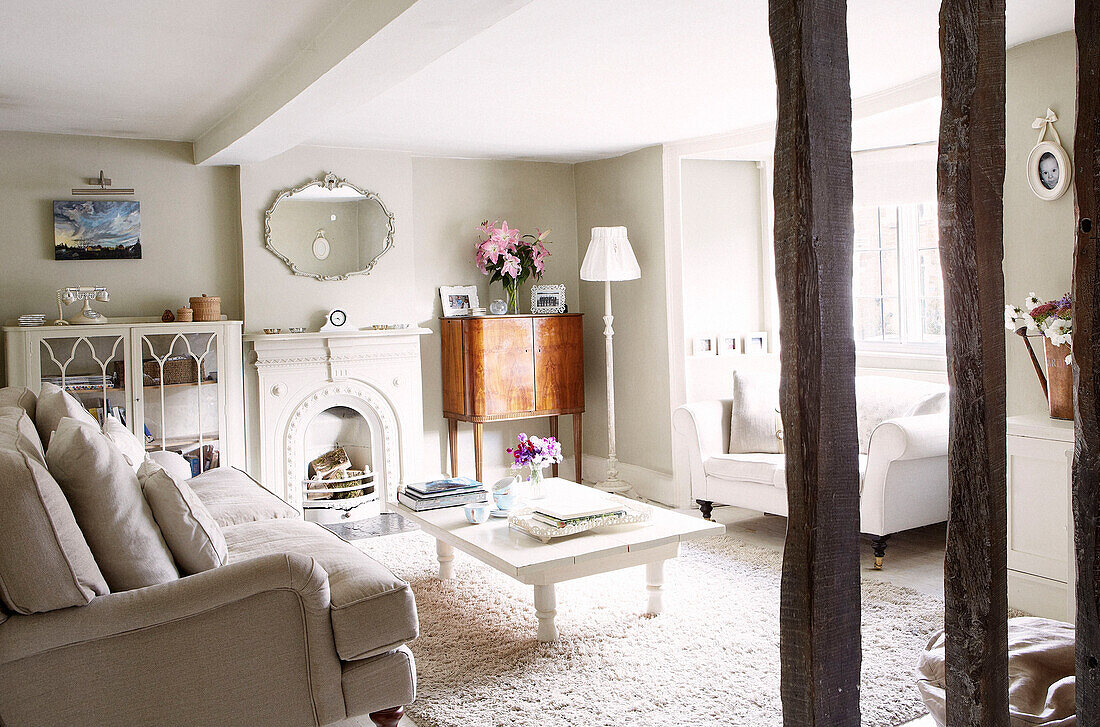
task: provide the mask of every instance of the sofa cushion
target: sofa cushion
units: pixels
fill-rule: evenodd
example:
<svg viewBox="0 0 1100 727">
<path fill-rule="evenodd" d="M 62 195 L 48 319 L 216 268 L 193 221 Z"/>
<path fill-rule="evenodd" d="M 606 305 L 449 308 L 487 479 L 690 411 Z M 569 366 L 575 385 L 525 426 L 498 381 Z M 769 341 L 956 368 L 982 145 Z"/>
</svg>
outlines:
<svg viewBox="0 0 1100 727">
<path fill-rule="evenodd" d="M 103 432 L 119 449 L 128 463 L 136 473 L 146 458 L 145 444 L 139 439 L 117 418 L 113 415 L 109 415 L 104 419 Z"/>
<path fill-rule="evenodd" d="M 732 454 L 757 453 L 782 453 L 782 439 L 777 434 L 782 430 L 778 412 L 780 404 L 779 391 L 779 376 L 771 371 L 734 371 L 734 380 L 729 451 Z"/>
<path fill-rule="evenodd" d="M 418 623 L 413 594 L 408 584 L 352 545 L 318 525 L 297 519 L 276 519 L 238 524 L 223 528 L 231 562 L 271 553 L 296 553 L 314 558 L 328 572 L 331 606 L 331 617 L 337 653 L 345 661 L 365 658 L 388 651 L 418 636 Z"/>
<path fill-rule="evenodd" d="M 188 574 L 194 574 L 223 565 L 227 558 L 226 542 L 220 529 L 207 509 L 186 482 L 175 478 L 162 468 L 156 467 L 154 471 L 142 481 L 142 491 L 152 511 L 155 520 L 181 572 Z"/>
<path fill-rule="evenodd" d="M 703 462 L 704 471 L 707 476 L 731 481 L 756 483 L 786 490 L 785 465 L 785 454 L 762 454 L 725 454 L 712 457 Z M 867 457 L 860 454 L 858 464 L 861 491 L 867 463 Z"/>
<path fill-rule="evenodd" d="M 937 402 L 942 408 L 946 403 L 946 386 L 932 382 L 888 376 L 857 376 L 855 380 L 859 452 L 867 454 L 872 433 L 879 424 L 886 420 L 906 416 L 934 413 Z"/>
<path fill-rule="evenodd" d="M 37 397 L 33 391 L 24 387 L 4 387 L 0 389 L 0 407 L 13 406 L 17 406 L 23 409 L 28 415 L 33 422 L 35 418 L 36 411 Z"/>
<path fill-rule="evenodd" d="M 230 467 L 218 467 L 188 480 L 188 484 L 203 502 L 220 527 L 248 522 L 281 518 L 299 518 L 299 512 L 240 470 Z"/>
<path fill-rule="evenodd" d="M 72 418 L 99 427 L 99 422 L 80 403 L 76 398 L 56 385 L 48 383 L 43 383 L 37 400 L 35 422 L 44 448 L 48 449 L 51 437 L 63 418 Z"/>
<path fill-rule="evenodd" d="M 756 454 L 725 454 L 712 457 L 704 462 L 704 472 L 709 476 L 734 481 L 744 481 L 785 488 L 785 455 L 781 454 L 758 453 Z"/>
<path fill-rule="evenodd" d="M 22 407 L 0 405 L 0 416 L 14 426 L 21 438 L 20 442 L 32 448 L 38 460 L 45 465 L 45 453 L 37 431 L 32 420 Z"/>
<path fill-rule="evenodd" d="M 178 579 L 178 573 L 171 554 L 143 496 L 135 473 L 118 449 L 98 428 L 67 417 L 61 421 L 47 449 L 47 464 L 64 492 L 109 586 L 115 591 L 129 590 Z"/>
<path fill-rule="evenodd" d="M 0 522 L 0 600 L 12 611 L 28 614 L 88 604 L 95 596 L 109 594 L 109 589 L 69 505 L 61 489 L 44 464 L 36 431 L 22 408 L 6 407 L 0 417 Z"/>
</svg>

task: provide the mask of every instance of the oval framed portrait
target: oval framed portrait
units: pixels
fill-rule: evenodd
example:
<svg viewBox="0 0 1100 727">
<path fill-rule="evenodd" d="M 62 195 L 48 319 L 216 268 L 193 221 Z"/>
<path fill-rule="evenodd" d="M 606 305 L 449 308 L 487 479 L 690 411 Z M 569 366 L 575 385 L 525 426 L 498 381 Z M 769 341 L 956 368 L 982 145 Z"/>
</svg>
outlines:
<svg viewBox="0 0 1100 727">
<path fill-rule="evenodd" d="M 1067 153 L 1059 144 L 1048 141 L 1041 141 L 1031 151 L 1027 160 L 1027 168 L 1028 182 L 1035 195 L 1044 200 L 1055 200 L 1063 196 L 1069 188 L 1072 175 L 1072 167 Z"/>
</svg>

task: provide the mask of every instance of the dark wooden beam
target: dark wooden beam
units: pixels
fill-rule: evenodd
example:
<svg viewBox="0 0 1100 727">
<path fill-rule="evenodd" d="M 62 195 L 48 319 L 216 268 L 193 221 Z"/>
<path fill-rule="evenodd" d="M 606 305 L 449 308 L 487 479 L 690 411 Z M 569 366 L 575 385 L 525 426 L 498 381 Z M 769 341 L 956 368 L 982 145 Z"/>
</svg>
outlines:
<svg viewBox="0 0 1100 727">
<path fill-rule="evenodd" d="M 940 248 L 944 280 L 948 370 L 950 385 L 950 510 L 945 568 L 947 722 L 950 727 L 1009 727 L 1007 658 L 1006 401 L 1002 219 L 1005 166 L 1005 0 L 943 0 L 940 13 L 942 93 L 938 172 Z"/>
<path fill-rule="evenodd" d="M 1073 467 L 1073 504 L 1077 578 L 1076 639 L 1076 696 L 1078 725 L 1100 725 L 1100 560 L 1097 553 L 1100 540 L 1100 290 L 1100 258 L 1097 251 L 1097 223 L 1100 210 L 1100 81 L 1100 4 L 1093 0 L 1077 0 L 1075 20 L 1078 69 L 1076 130 L 1074 144 L 1076 235 L 1074 266 L 1073 348 L 1075 395 L 1075 449 Z"/>
<path fill-rule="evenodd" d="M 777 77 L 778 111 L 774 184 L 776 273 L 781 315 L 781 406 L 785 437 L 789 513 L 782 574 L 780 627 L 781 685 L 784 725 L 802 727 L 858 727 L 860 665 L 859 502 L 854 380 L 855 362 L 852 319 L 853 204 L 851 146 L 851 104 L 845 0 L 770 0 L 770 32 Z"/>
</svg>

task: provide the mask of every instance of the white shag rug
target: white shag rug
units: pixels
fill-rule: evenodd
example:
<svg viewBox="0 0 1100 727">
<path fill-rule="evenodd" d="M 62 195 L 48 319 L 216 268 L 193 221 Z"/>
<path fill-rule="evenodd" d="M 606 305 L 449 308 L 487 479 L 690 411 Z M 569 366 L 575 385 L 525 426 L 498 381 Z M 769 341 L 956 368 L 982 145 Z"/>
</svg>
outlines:
<svg viewBox="0 0 1100 727">
<path fill-rule="evenodd" d="M 531 589 L 456 550 L 455 579 L 445 583 L 438 581 L 433 539 L 421 532 L 357 541 L 357 545 L 412 584 L 419 613 L 421 636 L 411 645 L 418 672 L 417 700 L 406 709 L 419 727 L 521 726 L 698 727 L 709 725 L 782 725 L 779 692 L 779 553 L 721 536 L 682 545 L 680 558 L 667 564 L 663 615 L 647 618 L 643 567 L 557 584 L 559 642 L 549 645 L 538 644 Z M 863 726 L 896 726 L 926 713 L 915 686 L 916 663 L 931 634 L 943 626 L 943 602 L 933 597 L 884 583 L 863 581 L 861 710 Z"/>
</svg>

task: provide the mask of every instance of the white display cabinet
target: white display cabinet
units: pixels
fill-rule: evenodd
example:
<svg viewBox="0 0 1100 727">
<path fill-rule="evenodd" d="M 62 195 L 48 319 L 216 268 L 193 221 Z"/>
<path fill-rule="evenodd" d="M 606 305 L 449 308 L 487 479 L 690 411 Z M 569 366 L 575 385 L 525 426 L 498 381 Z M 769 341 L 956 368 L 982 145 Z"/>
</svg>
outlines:
<svg viewBox="0 0 1100 727">
<path fill-rule="evenodd" d="M 241 335 L 241 321 L 162 323 L 153 318 L 114 318 L 108 324 L 28 327 L 4 326 L 4 337 L 7 384 L 39 391 L 43 382 L 52 382 L 66 389 L 102 421 L 105 414 L 116 413 L 137 436 L 145 438 L 148 450 L 176 451 L 188 459 L 196 473 L 218 466 L 245 467 Z"/>
</svg>

